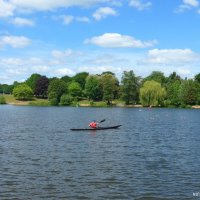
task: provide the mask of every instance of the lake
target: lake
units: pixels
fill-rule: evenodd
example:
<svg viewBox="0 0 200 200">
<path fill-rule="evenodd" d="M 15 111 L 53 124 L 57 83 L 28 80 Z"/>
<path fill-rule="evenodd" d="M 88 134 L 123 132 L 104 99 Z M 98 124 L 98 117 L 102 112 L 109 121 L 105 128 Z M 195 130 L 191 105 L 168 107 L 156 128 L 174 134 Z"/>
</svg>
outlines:
<svg viewBox="0 0 200 200">
<path fill-rule="evenodd" d="M 200 110 L 185 109 L 133 108 L 93 108 L 51 107 L 7 106 L 0 106 L 0 199 L 18 199 L 22 200 L 55 199 L 77 200 L 82 199 L 100 200 L 109 199 L 153 200 L 195 199 L 200 198 L 200 120 Z M 69 128 L 85 128 L 90 121 L 94 119 L 99 120 L 106 119 L 102 126 L 122 124 L 121 129 L 111 130 L 88 131 L 72 132 Z"/>
</svg>

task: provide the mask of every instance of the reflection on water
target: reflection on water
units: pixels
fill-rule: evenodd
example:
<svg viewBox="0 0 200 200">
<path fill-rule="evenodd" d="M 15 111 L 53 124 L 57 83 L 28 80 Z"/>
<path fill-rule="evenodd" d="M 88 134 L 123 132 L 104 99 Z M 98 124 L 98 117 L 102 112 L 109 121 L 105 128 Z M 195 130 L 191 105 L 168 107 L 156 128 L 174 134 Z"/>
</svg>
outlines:
<svg viewBox="0 0 200 200">
<path fill-rule="evenodd" d="M 200 174 L 199 170 L 200 160 L 200 154 L 199 147 L 200 137 L 199 133 L 200 125 L 199 121 L 200 117 L 200 110 L 164 109 L 134 109 L 112 108 L 77 108 L 43 107 L 28 107 L 0 106 L 0 113 L 0 199 L 193 199 L 193 192 L 199 192 L 199 186 Z M 113 125 L 120 124 L 124 125 L 119 129 L 113 130 L 106 130 L 75 132 L 69 130 L 73 127 L 82 128 L 87 127 L 88 122 L 94 119 L 99 120 L 106 118 L 104 125 Z"/>
</svg>

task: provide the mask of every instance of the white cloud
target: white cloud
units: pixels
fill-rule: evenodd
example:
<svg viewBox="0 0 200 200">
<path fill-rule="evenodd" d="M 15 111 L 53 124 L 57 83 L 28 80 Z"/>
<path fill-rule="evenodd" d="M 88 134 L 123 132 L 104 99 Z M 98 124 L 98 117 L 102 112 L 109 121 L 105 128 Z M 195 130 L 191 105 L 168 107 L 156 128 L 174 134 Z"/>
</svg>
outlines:
<svg viewBox="0 0 200 200">
<path fill-rule="evenodd" d="M 24 9 L 35 10 L 42 11 L 53 10 L 59 8 L 65 8 L 75 6 L 87 7 L 98 4 L 105 3 L 116 3 L 116 1 L 112 0 L 55 0 L 33 0 L 10 0 L 10 3 L 15 6 L 19 9 L 23 10 Z"/>
<path fill-rule="evenodd" d="M 189 49 L 152 49 L 154 50 L 149 50 L 148 53 L 146 60 L 143 61 L 143 63 L 149 64 L 168 65 L 184 65 L 192 62 L 199 61 L 200 61 L 200 56 L 196 53 Z"/>
<path fill-rule="evenodd" d="M 12 18 L 11 23 L 17 26 L 34 26 L 35 24 L 33 20 L 26 19 L 24 18 L 17 17 L 13 19 Z"/>
<path fill-rule="evenodd" d="M 198 0 L 183 0 L 183 2 L 186 6 L 187 5 L 194 7 L 198 7 L 199 5 L 199 4 Z"/>
<path fill-rule="evenodd" d="M 69 57 L 74 57 L 83 55 L 82 54 L 82 52 L 78 51 L 73 51 L 72 49 L 68 49 L 64 51 L 57 50 L 53 50 L 52 53 L 51 53 L 54 58 L 59 59 L 63 59 L 63 58 L 65 59 Z"/>
<path fill-rule="evenodd" d="M 3 36 L 1 37 L 0 38 L 0 47 L 9 46 L 10 46 L 14 48 L 22 48 L 27 46 L 30 45 L 31 41 L 31 40 L 26 37 L 22 36 Z"/>
<path fill-rule="evenodd" d="M 197 8 L 199 5 L 199 1 L 197 0 L 183 0 L 181 5 L 179 5 L 179 7 L 174 11 L 177 12 L 183 12 L 187 10 L 189 10 L 193 8 Z"/>
<path fill-rule="evenodd" d="M 123 35 L 116 33 L 106 33 L 102 35 L 94 37 L 90 39 L 87 39 L 83 42 L 86 44 L 94 44 L 98 46 L 112 48 L 146 48 L 154 46 L 157 42 L 156 40 L 148 41 L 144 41 L 138 40 L 132 37 L 127 35 Z"/>
<path fill-rule="evenodd" d="M 70 15 L 66 15 L 62 17 L 63 19 L 63 23 L 67 25 L 71 23 L 74 19 L 74 17 Z"/>
<path fill-rule="evenodd" d="M 0 17 L 8 17 L 13 15 L 13 12 L 15 8 L 14 6 L 6 1 L 2 0 L 0 0 Z"/>
<path fill-rule="evenodd" d="M 117 14 L 117 12 L 113 9 L 109 7 L 102 7 L 98 9 L 97 9 L 93 15 L 93 16 L 96 20 L 100 20 L 104 18 L 105 18 L 110 15 L 111 16 L 116 16 Z"/>
<path fill-rule="evenodd" d="M 84 16 L 80 17 L 82 16 L 75 17 L 77 16 L 67 15 L 61 15 L 59 16 L 53 16 L 53 19 L 56 20 L 62 20 L 63 24 L 67 25 L 71 24 L 71 23 L 76 21 L 77 22 L 89 23 L 90 21 L 90 19 L 88 17 Z"/>
<path fill-rule="evenodd" d="M 182 76 L 186 76 L 191 74 L 191 71 L 189 69 L 185 68 L 177 68 L 177 73 L 181 75 Z"/>
<path fill-rule="evenodd" d="M 69 75 L 74 75 L 75 73 L 76 72 L 70 69 L 65 67 L 66 68 L 61 68 L 54 71 L 55 75 L 60 76 L 58 77 L 62 76 Z"/>
<path fill-rule="evenodd" d="M 90 22 L 90 19 L 88 17 L 84 16 L 82 17 L 78 17 L 74 18 L 76 19 L 76 21 L 82 22 L 86 22 L 86 23 Z"/>
<path fill-rule="evenodd" d="M 142 10 L 144 10 L 150 8 L 152 5 L 152 3 L 150 2 L 143 3 L 141 0 L 130 0 L 129 5 L 141 11 Z"/>
<path fill-rule="evenodd" d="M 55 0 L 28 0 L 0 0 L 0 17 L 9 17 L 15 15 L 15 13 L 23 12 L 24 13 L 38 11 L 51 11 L 55 10 L 59 8 L 65 8 L 77 6 L 78 7 L 91 7 L 91 6 L 103 4 L 108 3 L 111 5 L 113 5 L 117 6 L 121 5 L 121 1 L 119 0 Z"/>
</svg>

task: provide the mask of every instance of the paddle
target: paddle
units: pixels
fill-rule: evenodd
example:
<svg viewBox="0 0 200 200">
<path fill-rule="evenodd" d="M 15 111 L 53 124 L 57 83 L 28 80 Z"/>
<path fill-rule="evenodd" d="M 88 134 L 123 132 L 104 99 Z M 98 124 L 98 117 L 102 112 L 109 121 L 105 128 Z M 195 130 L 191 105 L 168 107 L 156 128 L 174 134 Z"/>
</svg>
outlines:
<svg viewBox="0 0 200 200">
<path fill-rule="evenodd" d="M 107 120 L 105 119 L 102 120 L 97 123 L 101 123 Z"/>
</svg>

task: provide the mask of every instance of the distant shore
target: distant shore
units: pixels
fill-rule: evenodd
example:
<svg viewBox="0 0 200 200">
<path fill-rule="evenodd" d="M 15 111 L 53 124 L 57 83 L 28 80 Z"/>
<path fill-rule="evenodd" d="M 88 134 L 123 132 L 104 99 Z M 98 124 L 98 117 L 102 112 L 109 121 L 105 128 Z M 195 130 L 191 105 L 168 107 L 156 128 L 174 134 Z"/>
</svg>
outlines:
<svg viewBox="0 0 200 200">
<path fill-rule="evenodd" d="M 123 102 L 121 101 L 114 101 L 112 102 L 113 104 L 109 106 L 104 102 L 103 101 L 99 102 L 92 102 L 92 103 L 86 100 L 85 101 L 81 101 L 69 106 L 80 107 L 113 107 L 130 108 L 143 108 L 143 106 L 141 104 L 127 105 Z M 40 99 L 34 98 L 33 100 L 25 101 L 17 100 L 12 96 L 14 95 L 5 95 L 6 103 L 6 104 L 10 105 L 21 106 L 51 106 L 50 101 L 49 103 L 48 99 Z M 193 105 L 195 106 L 186 107 L 189 108 L 196 109 L 200 109 L 200 105 Z"/>
</svg>

